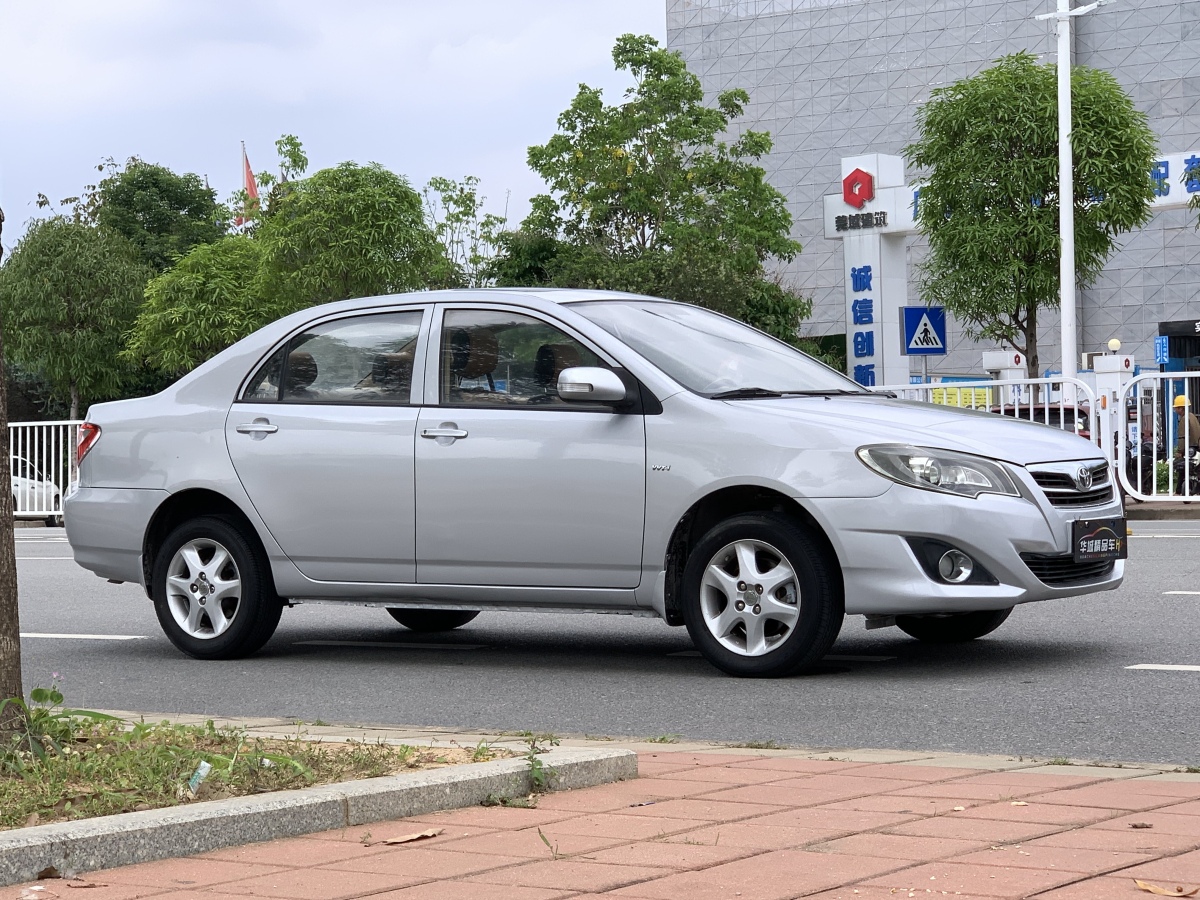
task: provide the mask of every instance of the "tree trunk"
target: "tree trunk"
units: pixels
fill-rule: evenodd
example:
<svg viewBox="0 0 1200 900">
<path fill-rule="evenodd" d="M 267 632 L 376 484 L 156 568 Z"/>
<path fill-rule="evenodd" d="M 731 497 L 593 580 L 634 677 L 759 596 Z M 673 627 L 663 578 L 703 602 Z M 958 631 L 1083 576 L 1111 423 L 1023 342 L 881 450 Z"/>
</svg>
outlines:
<svg viewBox="0 0 1200 900">
<path fill-rule="evenodd" d="M 1026 324 L 1025 334 L 1026 340 L 1026 358 L 1027 376 L 1032 379 L 1040 377 L 1040 365 L 1037 328 L 1038 328 L 1036 304 L 1031 304 Z"/>
<path fill-rule="evenodd" d="M 1 490 L 0 495 L 0 700 L 24 697 L 22 681 L 17 581 L 14 540 L 14 518 L 11 490 Z M 2 329 L 0 329 L 0 459 L 10 459 L 7 401 Z M 14 728 L 21 713 L 19 709 L 10 705 L 0 714 L 0 736 Z M 3 214 L 0 210 L 0 234 L 2 234 Z M 0 244 L 0 258 L 4 252 Z"/>
<path fill-rule="evenodd" d="M 70 382 L 70 409 L 69 418 L 72 420 L 78 420 L 79 404 L 79 391 L 76 381 Z"/>
</svg>

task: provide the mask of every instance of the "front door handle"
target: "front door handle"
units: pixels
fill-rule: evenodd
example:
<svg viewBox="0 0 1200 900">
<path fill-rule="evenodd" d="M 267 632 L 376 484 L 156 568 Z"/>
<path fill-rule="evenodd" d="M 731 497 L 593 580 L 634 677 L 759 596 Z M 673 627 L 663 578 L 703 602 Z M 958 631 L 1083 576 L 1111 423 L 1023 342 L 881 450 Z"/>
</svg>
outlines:
<svg viewBox="0 0 1200 900">
<path fill-rule="evenodd" d="M 278 426 L 272 424 L 266 419 L 261 418 L 255 420 L 251 423 L 245 423 L 237 425 L 235 429 L 237 433 L 249 435 L 255 440 L 262 440 L 268 435 L 278 432 Z"/>
<path fill-rule="evenodd" d="M 423 429 L 420 435 L 424 438 L 433 439 L 448 439 L 452 440 L 465 438 L 469 435 L 467 431 L 446 424 L 440 427 Z"/>
</svg>

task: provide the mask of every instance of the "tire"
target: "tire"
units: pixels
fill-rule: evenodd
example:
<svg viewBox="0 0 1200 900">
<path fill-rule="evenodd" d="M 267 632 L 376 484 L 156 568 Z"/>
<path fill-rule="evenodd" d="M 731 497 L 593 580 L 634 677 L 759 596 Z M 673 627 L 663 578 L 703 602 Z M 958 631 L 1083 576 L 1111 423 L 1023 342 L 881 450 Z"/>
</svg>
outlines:
<svg viewBox="0 0 1200 900">
<path fill-rule="evenodd" d="M 278 625 L 283 603 L 274 592 L 265 558 L 230 519 L 213 516 L 192 519 L 174 528 L 159 548 L 152 571 L 152 598 L 159 623 L 169 640 L 182 652 L 197 659 L 216 660 L 241 658 L 257 652 L 270 638 Z M 217 556 L 222 550 L 226 558 L 222 563 Z"/>
<path fill-rule="evenodd" d="M 59 499 L 56 497 L 54 501 L 54 513 L 45 519 L 45 525 L 48 527 L 62 527 L 63 523 L 63 517 Z"/>
<path fill-rule="evenodd" d="M 1002 625 L 1012 612 L 1012 607 L 1002 610 L 959 613 L 942 616 L 896 616 L 896 625 L 909 636 L 928 643 L 943 644 L 966 642 L 987 635 Z"/>
<path fill-rule="evenodd" d="M 807 530 L 785 516 L 773 512 L 737 515 L 713 527 L 694 547 L 684 568 L 681 599 L 683 617 L 694 644 L 711 664 L 727 674 L 744 677 L 782 677 L 811 669 L 824 657 L 836 639 L 844 617 L 844 599 L 834 560 L 819 546 Z M 744 577 L 749 570 L 754 580 Z"/>
<path fill-rule="evenodd" d="M 398 608 L 388 608 L 387 611 L 396 622 L 413 631 L 427 633 L 447 631 L 463 626 L 477 617 L 480 612 L 474 611 Z"/>
</svg>

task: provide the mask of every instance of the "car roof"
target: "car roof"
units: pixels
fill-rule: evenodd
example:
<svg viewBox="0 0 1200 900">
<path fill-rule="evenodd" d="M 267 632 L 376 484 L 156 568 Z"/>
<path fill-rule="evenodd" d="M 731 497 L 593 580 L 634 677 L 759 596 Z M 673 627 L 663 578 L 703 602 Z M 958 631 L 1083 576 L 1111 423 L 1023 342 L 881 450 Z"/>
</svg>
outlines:
<svg viewBox="0 0 1200 900">
<path fill-rule="evenodd" d="M 346 299 L 308 308 L 309 312 L 319 308 L 325 311 L 339 313 L 374 308 L 391 303 L 480 301 L 485 302 L 532 300 L 551 302 L 562 305 L 603 300 L 634 300 L 644 302 L 671 303 L 676 301 L 619 291 L 541 287 L 489 287 L 407 292 Z"/>
</svg>

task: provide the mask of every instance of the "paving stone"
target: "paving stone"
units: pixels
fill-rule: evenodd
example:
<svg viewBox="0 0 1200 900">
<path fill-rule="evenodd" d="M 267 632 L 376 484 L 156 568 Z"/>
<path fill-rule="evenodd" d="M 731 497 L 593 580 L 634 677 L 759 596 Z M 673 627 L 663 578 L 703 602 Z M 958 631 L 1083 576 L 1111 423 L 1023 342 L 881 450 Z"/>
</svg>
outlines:
<svg viewBox="0 0 1200 900">
<path fill-rule="evenodd" d="M 613 892 L 615 897 L 650 898 L 654 900 L 729 900 L 739 894 L 742 900 L 782 900 L 864 879 L 876 874 L 897 869 L 904 864 L 898 860 L 781 849 L 698 871 L 681 873 Z"/>
<path fill-rule="evenodd" d="M 783 788 L 775 784 L 732 787 L 702 795 L 707 799 L 755 804 L 766 804 L 785 805 L 791 807 L 808 807 L 833 802 L 847 796 L 844 792 L 809 790 L 797 787 Z"/>
<path fill-rule="evenodd" d="M 1150 854 L 1172 854 L 1200 847 L 1200 836 L 1186 836 L 1148 829 L 1135 829 L 1127 828 L 1123 831 L 1091 827 L 1073 829 L 1033 839 L 1028 844 Z"/>
<path fill-rule="evenodd" d="M 1144 862 L 1152 858 L 1149 854 L 1119 851 L 1061 847 L 1031 843 L 990 848 L 958 856 L 954 861 L 965 864 L 980 864 L 1007 867 L 1054 869 L 1096 875 Z"/>
<path fill-rule="evenodd" d="M 346 873 L 366 873 L 404 876 L 409 883 L 428 880 L 457 878 L 505 866 L 510 866 L 526 862 L 525 858 L 460 851 L 429 849 L 402 845 L 391 848 L 392 852 L 362 857 L 320 867 L 319 871 L 336 871 Z"/>
<path fill-rule="evenodd" d="M 342 871 L 303 868 L 288 870 L 220 885 L 220 890 L 235 895 L 281 898 L 285 900 L 336 900 L 396 889 L 425 879 L 415 876 L 405 876 L 358 872 L 351 876 Z"/>
<path fill-rule="evenodd" d="M 807 848 L 816 852 L 842 853 L 925 862 L 956 856 L 989 847 L 987 842 L 872 832 L 854 835 L 811 846 Z"/>
<path fill-rule="evenodd" d="M 706 827 L 666 837 L 664 842 L 681 843 L 695 843 L 703 845 L 757 848 L 762 850 L 795 849 L 845 834 L 845 830 L 841 828 L 800 828 L 784 826 L 741 823 L 729 823 Z"/>
<path fill-rule="evenodd" d="M 595 852 L 587 853 L 575 858 L 610 864 L 642 866 L 676 869 L 701 869 L 764 852 L 764 848 L 734 846 L 728 843 L 712 845 L 661 841 L 644 841 Z"/>
<path fill-rule="evenodd" d="M 624 815 L 687 819 L 720 822 L 734 821 L 785 810 L 786 806 L 720 801 L 705 797 L 667 800 L 656 802 L 650 805 L 624 809 L 619 812 Z"/>
<path fill-rule="evenodd" d="M 739 765 L 753 769 L 761 769 L 785 772 L 814 774 L 827 772 L 844 771 L 863 767 L 863 763 L 852 762 L 843 760 L 810 759 L 805 758 L 758 757 L 745 760 Z"/>
<path fill-rule="evenodd" d="M 1164 880 L 1188 883 L 1189 888 L 1200 885 L 1200 851 L 1193 851 L 1176 856 L 1151 861 L 1130 868 L 1122 873 L 1134 878 L 1159 882 Z"/>
<path fill-rule="evenodd" d="M 1133 823 L 1145 823 L 1151 825 L 1153 830 L 1159 833 L 1177 834 L 1200 839 L 1200 816 L 1172 814 L 1160 811 L 1148 811 L 1110 819 L 1097 824 L 1097 828 L 1120 830 L 1141 830 L 1132 828 Z"/>
<path fill-rule="evenodd" d="M 164 890 L 185 887 L 215 885 L 251 877 L 285 871 L 280 867 L 210 859 L 184 858 L 128 866 L 104 871 L 102 879 L 98 874 L 95 879 L 111 883 L 117 883 L 161 886 Z"/>
<path fill-rule="evenodd" d="M 1027 806 L 1015 806 L 1009 801 L 968 808 L 964 812 L 953 813 L 957 817 L 1063 825 L 1085 825 L 1103 821 L 1112 817 L 1118 810 L 1081 806 L 1062 806 L 1044 803 L 1028 802 Z"/>
<path fill-rule="evenodd" d="M 978 864 L 968 865 L 943 861 L 914 867 L 895 874 L 866 879 L 865 883 L 872 886 L 895 889 L 900 897 L 911 891 L 943 891 L 990 897 L 1012 898 L 1023 897 L 1077 880 L 1078 873 L 1045 869 L 1007 868 Z"/>
<path fill-rule="evenodd" d="M 541 828 L 491 832 L 473 837 L 457 838 L 437 846 L 447 851 L 477 853 L 535 859 L 549 858 L 556 850 L 559 854 L 571 856 L 625 844 L 625 839 L 563 832 L 551 824 Z"/>
<path fill-rule="evenodd" d="M 939 815 L 951 812 L 956 805 L 968 807 L 988 804 L 989 800 L 966 800 L 950 798 L 936 798 L 882 794 L 832 802 L 818 808 L 890 812 L 926 815 Z"/>
<path fill-rule="evenodd" d="M 651 839 L 711 824 L 705 821 L 602 813 L 576 817 L 554 823 L 553 833 L 571 833 L 624 839 L 628 841 Z"/>
<path fill-rule="evenodd" d="M 1057 832 L 1060 827 L 1041 823 L 1017 822 L 994 820 L 961 818 L 961 812 L 885 827 L 886 833 L 985 841 L 991 843 L 1001 843 L 1022 841 Z"/>
<path fill-rule="evenodd" d="M 670 873 L 670 869 L 641 866 L 609 864 L 571 859 L 561 859 L 526 864 L 470 877 L 466 881 L 503 885 L 515 885 L 598 892 L 612 891 L 626 885 L 649 881 Z"/>
<path fill-rule="evenodd" d="M 296 838 L 251 844 L 211 851 L 193 858 L 222 860 L 243 863 L 253 863 L 285 867 L 327 864 L 384 852 L 387 847 L 378 843 L 366 845 L 360 841 L 348 841 Z M 439 841 L 441 837 L 427 840 Z"/>
<path fill-rule="evenodd" d="M 565 897 L 578 898 L 580 894 L 567 890 L 505 885 L 496 885 L 465 881 L 444 880 L 371 895 L 371 900 L 558 900 Z M 207 896 L 202 898 L 194 896 L 189 900 L 210 900 Z"/>
<path fill-rule="evenodd" d="M 920 815 L 886 812 L 874 812 L 840 809 L 825 806 L 790 810 L 746 820 L 748 824 L 773 825 L 802 828 L 835 829 L 842 834 L 883 828 L 918 819 Z"/>
<path fill-rule="evenodd" d="M 1137 900 L 1149 900 L 1151 895 L 1140 890 L 1135 884 L 1133 878 L 1122 875 L 1112 875 L 1087 879 L 1083 881 L 1038 894 L 1035 900 Z"/>
</svg>

